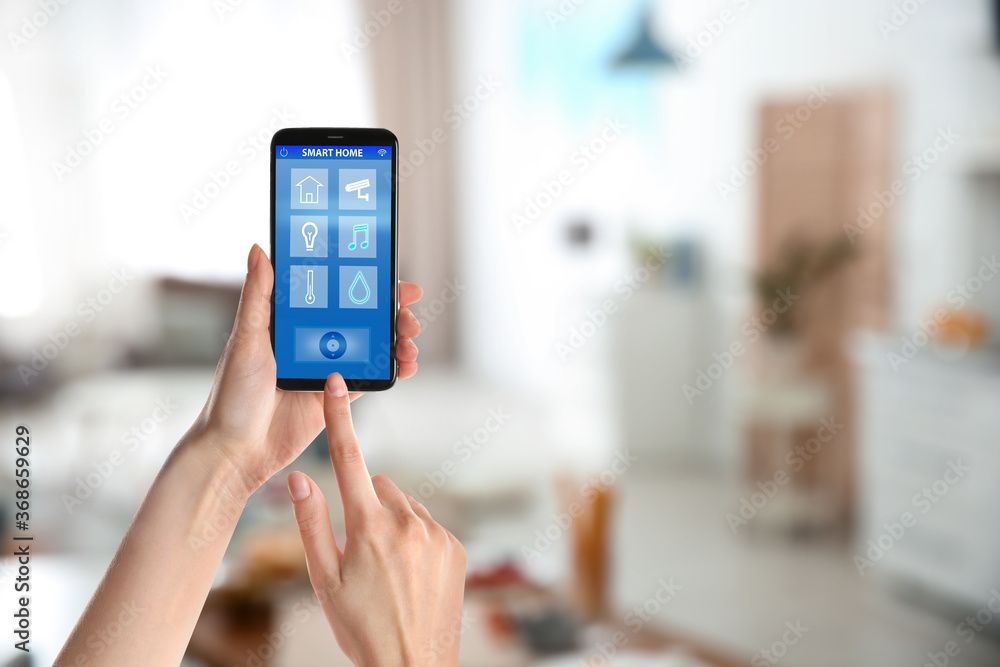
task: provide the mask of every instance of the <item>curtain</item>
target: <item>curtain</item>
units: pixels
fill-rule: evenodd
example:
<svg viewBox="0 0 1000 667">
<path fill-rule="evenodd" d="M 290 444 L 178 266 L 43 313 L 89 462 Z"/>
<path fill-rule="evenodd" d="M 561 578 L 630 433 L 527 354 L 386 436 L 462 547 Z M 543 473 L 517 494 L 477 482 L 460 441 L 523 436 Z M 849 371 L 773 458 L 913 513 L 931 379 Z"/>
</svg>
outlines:
<svg viewBox="0 0 1000 667">
<path fill-rule="evenodd" d="M 373 21 L 370 33 L 375 33 L 375 24 L 381 27 L 368 46 L 377 123 L 398 135 L 400 149 L 399 210 L 399 267 L 401 279 L 420 284 L 424 290 L 424 299 L 412 309 L 421 322 L 420 363 L 452 363 L 456 356 L 456 310 L 462 298 L 455 298 L 456 273 L 453 175 L 454 169 L 453 140 L 443 116 L 454 101 L 451 91 L 451 0 L 432 0 L 388 2 L 384 0 L 361 0 L 364 22 Z"/>
</svg>

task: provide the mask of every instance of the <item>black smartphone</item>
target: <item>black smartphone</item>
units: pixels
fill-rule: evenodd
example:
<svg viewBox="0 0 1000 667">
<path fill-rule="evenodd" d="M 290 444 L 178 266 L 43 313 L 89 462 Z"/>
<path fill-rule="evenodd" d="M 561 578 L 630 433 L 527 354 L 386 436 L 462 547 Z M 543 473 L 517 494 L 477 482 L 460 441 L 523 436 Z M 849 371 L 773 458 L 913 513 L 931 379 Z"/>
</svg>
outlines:
<svg viewBox="0 0 1000 667">
<path fill-rule="evenodd" d="M 397 377 L 396 359 L 398 296 L 397 265 L 397 138 L 386 129 L 336 128 L 284 128 L 275 133 L 271 143 L 271 257 L 275 278 L 271 312 L 270 332 L 277 368 L 277 387 L 288 391 L 321 391 L 329 373 L 341 372 L 350 391 L 376 391 L 391 388 Z"/>
</svg>

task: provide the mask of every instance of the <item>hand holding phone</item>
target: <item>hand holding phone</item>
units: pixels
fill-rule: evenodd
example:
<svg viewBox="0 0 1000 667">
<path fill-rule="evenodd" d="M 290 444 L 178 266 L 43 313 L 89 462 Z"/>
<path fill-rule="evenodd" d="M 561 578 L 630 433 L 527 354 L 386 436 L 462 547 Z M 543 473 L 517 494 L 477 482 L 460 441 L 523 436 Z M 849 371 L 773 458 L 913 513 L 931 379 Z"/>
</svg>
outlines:
<svg viewBox="0 0 1000 667">
<path fill-rule="evenodd" d="M 220 459 L 230 462 L 251 486 L 250 492 L 297 458 L 324 428 L 323 401 L 321 394 L 280 391 L 276 389 L 276 373 L 268 327 L 274 281 L 271 263 L 262 249 L 255 245 L 248 254 L 247 277 L 243 288 L 234 328 L 218 366 L 210 395 L 191 432 L 203 434 Z M 407 306 L 419 300 L 423 291 L 416 285 L 402 281 L 398 287 L 401 305 L 398 316 L 398 341 L 399 379 L 406 379 L 416 374 L 418 350 L 411 339 L 420 333 L 419 323 Z M 351 399 L 357 398 L 361 394 L 353 393 Z"/>
</svg>

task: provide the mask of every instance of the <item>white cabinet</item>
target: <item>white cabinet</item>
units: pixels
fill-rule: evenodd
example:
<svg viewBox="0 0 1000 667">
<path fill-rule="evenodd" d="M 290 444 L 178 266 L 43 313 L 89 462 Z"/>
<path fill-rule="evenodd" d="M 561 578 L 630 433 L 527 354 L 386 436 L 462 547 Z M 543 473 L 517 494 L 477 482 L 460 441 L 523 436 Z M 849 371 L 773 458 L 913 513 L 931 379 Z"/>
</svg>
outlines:
<svg viewBox="0 0 1000 667">
<path fill-rule="evenodd" d="M 954 602 L 980 605 L 1000 579 L 1000 526 L 996 509 L 1000 504 L 1000 356 L 995 352 L 975 352 L 957 360 L 944 360 L 930 345 L 920 350 L 913 359 L 894 368 L 888 357 L 895 341 L 870 338 L 861 342 L 856 356 L 859 366 L 859 488 L 861 513 L 855 553 L 871 562 L 864 576 L 885 576 L 914 585 Z M 900 531 L 903 514 L 908 512 L 914 520 Z"/>
<path fill-rule="evenodd" d="M 713 457 L 707 442 L 705 423 L 706 412 L 718 399 L 719 387 L 690 403 L 680 388 L 695 382 L 699 364 L 704 364 L 710 348 L 706 336 L 707 303 L 698 292 L 647 287 L 624 305 L 614 321 L 612 363 L 616 375 L 617 395 L 621 413 L 625 444 L 645 461 L 660 463 L 703 463 Z"/>
</svg>

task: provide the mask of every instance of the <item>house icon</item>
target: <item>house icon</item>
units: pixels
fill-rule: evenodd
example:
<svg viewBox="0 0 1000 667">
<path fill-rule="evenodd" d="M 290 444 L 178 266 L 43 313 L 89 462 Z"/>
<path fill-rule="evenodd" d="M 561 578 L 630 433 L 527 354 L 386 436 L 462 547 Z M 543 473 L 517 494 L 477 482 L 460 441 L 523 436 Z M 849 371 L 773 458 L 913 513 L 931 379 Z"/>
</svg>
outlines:
<svg viewBox="0 0 1000 667">
<path fill-rule="evenodd" d="M 311 176 L 308 176 L 296 184 L 299 189 L 299 202 L 303 204 L 319 204 L 319 189 L 324 185 Z"/>
</svg>

